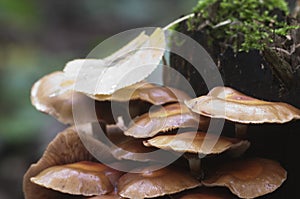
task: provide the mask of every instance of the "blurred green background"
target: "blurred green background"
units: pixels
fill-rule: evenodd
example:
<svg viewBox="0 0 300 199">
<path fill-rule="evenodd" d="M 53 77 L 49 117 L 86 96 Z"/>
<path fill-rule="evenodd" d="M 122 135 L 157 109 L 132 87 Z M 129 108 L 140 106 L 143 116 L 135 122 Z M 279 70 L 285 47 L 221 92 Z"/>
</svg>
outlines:
<svg viewBox="0 0 300 199">
<path fill-rule="evenodd" d="M 35 110 L 30 101 L 30 89 L 34 82 L 47 73 L 57 70 L 61 70 L 67 61 L 77 58 L 83 58 L 101 41 L 123 31 L 134 28 L 149 26 L 163 26 L 185 14 L 189 13 L 199 0 L 121 0 L 117 1 L 93 0 L 0 0 L 0 88 L 1 92 L 0 111 L 0 199 L 16 199 L 23 198 L 22 187 L 22 177 L 30 164 L 36 162 L 51 139 L 65 127 L 54 119 Z"/>
<path fill-rule="evenodd" d="M 185 14 L 190 13 L 197 0 L 151 0 L 146 1 L 132 0 L 107 1 L 103 0 L 25 0 L 0 0 L 0 62 L 1 102 L 0 123 L 0 199 L 14 199 L 23 198 L 22 189 L 22 176 L 31 163 L 36 162 L 49 142 L 64 126 L 60 124 L 54 119 L 35 110 L 30 101 L 30 90 L 33 83 L 45 74 L 57 70 L 61 70 L 67 61 L 77 58 L 83 58 L 101 41 L 120 32 L 133 28 L 149 26 L 163 26 Z"/>
</svg>

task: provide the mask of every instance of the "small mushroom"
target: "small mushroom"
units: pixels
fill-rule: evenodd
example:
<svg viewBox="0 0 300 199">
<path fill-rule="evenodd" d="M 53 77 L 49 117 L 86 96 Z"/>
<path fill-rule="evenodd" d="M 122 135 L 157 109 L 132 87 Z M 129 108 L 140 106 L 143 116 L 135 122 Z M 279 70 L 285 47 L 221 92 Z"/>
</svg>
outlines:
<svg viewBox="0 0 300 199">
<path fill-rule="evenodd" d="M 25 199 L 38 199 L 43 198 L 47 199 L 59 197 L 60 193 L 49 189 L 43 188 L 31 182 L 30 178 L 35 176 L 45 169 L 54 166 L 64 164 L 72 163 L 80 161 L 87 161 L 92 160 L 92 156 L 90 154 L 86 149 L 82 143 L 76 132 L 74 127 L 70 127 L 57 135 L 55 139 L 49 144 L 41 159 L 35 164 L 31 165 L 25 174 L 23 180 L 23 190 Z"/>
<path fill-rule="evenodd" d="M 159 155 L 156 151 L 157 149 L 153 147 L 145 147 L 143 144 L 143 140 L 141 139 L 129 138 L 125 140 L 116 144 L 116 146 L 112 147 L 111 148 L 111 153 L 116 159 L 121 160 L 129 160 L 141 162 L 165 162 L 167 157 L 175 156 L 171 153 L 166 151 L 159 151 Z"/>
<path fill-rule="evenodd" d="M 234 194 L 241 198 L 253 198 L 265 195 L 274 191 L 281 186 L 287 177 L 287 172 L 281 167 L 279 163 L 272 160 L 265 159 L 261 158 L 251 158 L 245 159 L 231 161 L 221 165 L 217 165 L 216 168 L 211 168 L 206 174 L 206 178 L 201 182 L 206 186 L 210 187 L 221 186 L 228 187 L 231 191 Z"/>
<path fill-rule="evenodd" d="M 236 199 L 238 198 L 231 193 L 231 192 L 223 188 L 212 188 L 200 187 L 192 190 L 188 190 L 181 193 L 176 194 L 171 198 L 178 199 Z"/>
<path fill-rule="evenodd" d="M 182 102 L 185 100 L 187 100 L 191 98 L 185 93 L 184 92 L 174 88 L 161 86 L 145 82 L 140 82 L 135 84 L 121 89 L 117 91 L 110 95 L 88 95 L 92 98 L 98 101 L 113 101 L 126 102 L 130 100 L 140 100 L 148 102 L 151 104 L 156 105 L 161 105 L 174 102 Z"/>
<path fill-rule="evenodd" d="M 131 101 L 129 104 L 129 111 L 131 118 L 147 111 L 151 104 L 158 105 L 180 101 L 182 102 L 190 98 L 188 95 L 178 89 L 161 86 L 157 86 L 153 84 L 142 82 L 123 88 L 110 95 L 87 95 L 74 91 L 75 85 L 75 77 L 67 75 L 61 71 L 57 71 L 43 77 L 34 84 L 31 91 L 31 100 L 36 109 L 42 112 L 49 114 L 57 119 L 61 122 L 67 124 L 74 124 L 73 112 L 72 107 L 79 107 L 85 111 L 81 112 L 80 114 L 76 114 L 76 123 L 96 122 L 96 118 L 94 113 L 96 104 L 96 112 L 99 120 L 103 120 L 109 123 L 115 123 L 112 113 L 111 106 L 117 106 L 117 109 L 120 110 L 120 114 L 128 114 L 126 107 L 127 106 L 126 102 Z M 113 104 L 110 102 L 116 102 Z"/>
<path fill-rule="evenodd" d="M 66 195 L 52 190 L 44 188 L 35 184 L 30 181 L 30 178 L 36 176 L 41 172 L 49 167 L 67 164 L 83 161 L 89 161 L 93 160 L 93 156 L 87 150 L 83 144 L 79 136 L 75 127 L 71 127 L 59 133 L 56 137 L 48 146 L 46 150 L 40 160 L 35 164 L 31 165 L 25 174 L 23 180 L 23 190 L 25 199 L 38 199 L 42 198 L 46 199 L 55 198 L 66 198 Z M 97 151 L 102 152 L 104 157 L 110 158 L 111 154 L 105 154 L 106 150 L 101 149 L 102 145 L 97 145 Z"/>
<path fill-rule="evenodd" d="M 245 145 L 250 146 L 250 143 L 248 141 L 235 138 L 231 138 L 220 136 L 213 135 L 209 133 L 199 132 L 186 132 L 173 135 L 163 135 L 157 136 L 144 142 L 144 146 L 152 146 L 163 149 L 168 150 L 179 152 L 184 152 L 209 155 L 207 154 L 219 154 L 231 148 L 238 146 Z"/>
<path fill-rule="evenodd" d="M 45 76 L 36 82 L 33 86 L 31 92 L 31 100 L 36 109 L 40 111 L 48 114 L 52 116 L 62 123 L 67 124 L 73 124 L 74 122 L 73 114 L 72 109 L 72 105 L 80 104 L 85 107 L 85 112 L 83 112 L 81 116 L 82 122 L 86 122 L 87 121 L 92 122 L 92 117 L 89 113 L 88 108 L 92 100 L 84 95 L 73 91 L 74 84 L 74 80 L 69 78 L 62 72 L 54 72 Z"/>
<path fill-rule="evenodd" d="M 169 150 L 177 152 L 182 152 L 186 153 L 208 155 L 215 154 L 219 154 L 225 151 L 229 150 L 236 155 L 240 155 L 251 145 L 248 141 L 235 138 L 229 138 L 221 136 L 220 137 L 208 133 L 200 132 L 186 132 L 173 135 L 163 135 L 157 136 L 144 142 L 144 146 L 152 146 L 166 150 Z M 190 168 L 192 173 L 197 176 L 201 175 L 201 159 L 196 155 L 185 154 L 185 158 L 189 161 Z"/>
<path fill-rule="evenodd" d="M 92 98 L 96 100 L 96 104 L 97 115 L 99 120 L 103 119 L 110 124 L 115 123 L 115 116 L 123 116 L 125 123 L 128 123 L 131 119 L 148 111 L 151 105 L 160 105 L 177 102 L 183 102 L 183 101 L 191 98 L 188 95 L 181 91 L 173 88 L 161 86 L 156 85 L 144 82 L 141 82 L 121 89 L 117 91 L 111 95 L 88 95 Z"/>
<path fill-rule="evenodd" d="M 228 87 L 215 87 L 206 96 L 202 96 L 185 102 L 188 107 L 194 112 L 211 118 L 222 118 L 230 121 L 237 122 L 236 131 L 238 137 L 245 137 L 246 127 L 244 124 L 279 123 L 283 123 L 288 122 L 294 119 L 300 119 L 300 110 L 288 104 L 280 102 L 269 102 L 261 100 L 256 99 L 248 96 Z"/>
<path fill-rule="evenodd" d="M 200 127 L 205 129 L 209 123 L 208 119 L 199 120 L 199 117 L 191 112 L 184 104 L 177 103 L 169 105 L 160 108 L 149 113 L 144 114 L 133 121 L 133 122 L 124 133 L 125 135 L 130 136 L 137 138 L 145 138 L 152 137 L 161 132 L 165 132 L 180 128 L 185 128 L 189 127 L 198 129 L 196 128 Z"/>
<path fill-rule="evenodd" d="M 118 186 L 119 195 L 126 198 L 151 198 L 180 192 L 184 190 L 191 189 L 200 186 L 201 184 L 200 182 L 187 173 L 181 170 L 176 169 L 169 166 L 158 170 L 153 170 L 153 167 L 144 168 L 133 173 L 129 173 L 125 174 L 119 179 Z"/>
<path fill-rule="evenodd" d="M 36 176 L 30 178 L 31 182 L 32 182 L 41 186 L 55 190 L 64 193 L 75 195 L 82 195 L 86 196 L 101 195 L 111 192 L 114 188 L 114 184 L 119 177 L 122 173 L 116 170 L 110 168 L 102 164 L 93 162 L 84 161 L 80 162 L 69 164 L 50 167 L 44 170 Z"/>
<path fill-rule="evenodd" d="M 116 144 L 117 146 L 118 147 L 113 147 L 111 150 L 112 155 L 116 158 L 120 160 L 130 160 L 144 162 L 155 161 L 159 161 L 160 157 L 155 157 L 155 155 L 150 155 L 150 158 L 148 154 L 156 150 L 155 148 L 151 148 L 143 146 L 143 140 L 130 138 Z"/>
</svg>

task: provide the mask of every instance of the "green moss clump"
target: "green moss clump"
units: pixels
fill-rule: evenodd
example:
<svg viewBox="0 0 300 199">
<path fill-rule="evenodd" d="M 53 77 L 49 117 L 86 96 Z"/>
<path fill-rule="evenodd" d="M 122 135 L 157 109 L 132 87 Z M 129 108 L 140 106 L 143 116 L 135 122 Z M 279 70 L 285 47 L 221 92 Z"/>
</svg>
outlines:
<svg viewBox="0 0 300 199">
<path fill-rule="evenodd" d="M 274 35 L 281 36 L 287 35 L 290 30 L 300 27 L 298 26 L 289 26 L 285 19 L 288 13 L 288 8 L 286 2 L 283 0 L 199 0 L 198 5 L 193 9 L 196 14 L 196 17 L 189 20 L 187 23 L 189 31 L 197 30 L 201 23 L 205 22 L 207 25 L 208 35 L 212 37 L 213 40 L 217 40 L 231 46 L 235 52 L 240 51 L 248 51 L 251 49 L 263 50 L 268 43 L 273 43 Z"/>
</svg>

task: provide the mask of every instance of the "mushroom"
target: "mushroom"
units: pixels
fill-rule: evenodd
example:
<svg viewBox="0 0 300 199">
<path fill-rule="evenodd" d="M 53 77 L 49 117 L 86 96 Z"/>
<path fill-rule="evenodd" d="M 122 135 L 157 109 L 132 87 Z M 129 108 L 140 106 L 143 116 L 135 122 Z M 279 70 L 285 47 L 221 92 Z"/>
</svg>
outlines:
<svg viewBox="0 0 300 199">
<path fill-rule="evenodd" d="M 25 199 L 55 198 L 56 197 L 60 196 L 60 194 L 52 190 L 43 188 L 31 182 L 30 179 L 31 177 L 35 176 L 45 169 L 52 166 L 71 163 L 81 161 L 87 160 L 92 160 L 92 157 L 83 145 L 74 128 L 75 127 L 70 127 L 57 135 L 55 139 L 49 144 L 41 159 L 35 164 L 31 165 L 27 172 L 25 174 L 23 180 L 23 188 Z"/>
<path fill-rule="evenodd" d="M 61 194 L 53 190 L 44 188 L 35 184 L 30 181 L 30 178 L 36 176 L 41 172 L 49 167 L 67 164 L 83 161 L 89 161 L 94 160 L 92 156 L 87 150 L 84 146 L 77 132 L 74 127 L 71 127 L 59 133 L 56 137 L 48 146 L 46 150 L 40 160 L 35 164 L 31 165 L 25 174 L 23 180 L 23 188 L 25 199 L 38 199 L 43 198 L 47 199 L 54 198 L 65 198 L 66 196 L 65 194 Z M 106 150 L 103 150 L 103 156 L 110 159 L 111 155 L 106 153 Z M 101 146 L 103 146 L 98 144 L 97 151 L 101 152 Z"/>
<path fill-rule="evenodd" d="M 176 104 L 167 105 L 151 112 L 142 115 L 134 120 L 133 122 L 124 133 L 125 135 L 130 136 L 137 138 L 145 138 L 152 137 L 161 132 L 165 132 L 180 128 L 193 127 L 197 129 L 200 125 L 200 128 L 206 129 L 209 123 L 208 119 L 204 119 L 204 118 L 199 121 L 199 117 L 194 114 L 183 104 L 175 103 Z"/>
<path fill-rule="evenodd" d="M 221 165 L 218 165 L 214 168 L 208 169 L 206 176 L 206 178 L 202 181 L 203 185 L 210 187 L 218 186 L 222 186 L 227 187 L 231 190 L 231 192 L 241 198 L 253 198 L 265 195 L 274 191 L 281 186 L 287 177 L 287 172 L 281 167 L 279 163 L 272 160 L 265 159 L 261 158 L 249 158 L 247 159 L 243 159 L 231 161 Z"/>
<path fill-rule="evenodd" d="M 52 116 L 62 123 L 67 124 L 73 124 L 74 122 L 73 114 L 72 109 L 72 104 L 76 105 L 80 104 L 80 105 L 85 107 L 85 110 L 79 118 L 83 120 L 82 123 L 87 121 L 92 122 L 92 116 L 90 115 L 91 111 L 88 107 L 92 100 L 82 94 L 73 91 L 74 84 L 74 80 L 69 78 L 62 72 L 54 72 L 50 74 L 45 76 L 36 82 L 33 86 L 31 92 L 31 100 L 36 109 L 40 111 L 48 114 Z"/>
<path fill-rule="evenodd" d="M 212 188 L 201 187 L 191 190 L 184 191 L 184 192 L 173 195 L 172 198 L 177 199 L 237 199 L 231 192 L 223 188 Z"/>
<path fill-rule="evenodd" d="M 82 195 L 86 196 L 101 195 L 108 193 L 114 190 L 114 185 L 116 181 L 122 173 L 116 170 L 110 168 L 102 164 L 93 162 L 83 161 L 75 163 L 50 167 L 44 170 L 36 176 L 30 178 L 31 182 L 32 182 L 41 186 L 55 190 L 64 193 L 75 195 Z"/>
<path fill-rule="evenodd" d="M 127 198 L 151 198 L 180 192 L 184 190 L 191 189 L 200 186 L 201 184 L 200 182 L 187 173 L 181 170 L 179 170 L 169 166 L 161 169 L 155 170 L 154 171 L 155 167 L 149 167 L 143 168 L 139 170 L 135 170 L 134 173 L 129 173 L 125 174 L 119 179 L 118 186 L 118 191 L 120 196 Z"/>
<path fill-rule="evenodd" d="M 75 81 L 74 77 L 68 75 L 61 71 L 57 71 L 45 76 L 36 82 L 32 88 L 31 93 L 31 99 L 32 103 L 39 111 L 47 113 L 56 118 L 61 122 L 67 124 L 73 124 L 74 120 L 73 116 L 74 112 L 73 107 L 85 110 L 76 115 L 76 123 L 96 122 L 97 119 L 94 113 L 96 108 L 96 113 L 98 120 L 102 120 L 110 124 L 115 123 L 114 115 L 112 111 L 117 110 L 119 114 L 124 116 L 127 122 L 131 120 L 129 119 L 147 111 L 151 105 L 159 105 L 181 101 L 181 102 L 191 98 L 182 91 L 172 88 L 152 84 L 144 82 L 137 83 L 133 85 L 123 88 L 110 95 L 87 95 L 74 91 L 75 85 Z M 129 102 L 129 114 L 128 116 L 127 104 Z M 112 106 L 114 106 L 115 110 L 112 110 Z"/>
<path fill-rule="evenodd" d="M 203 96 L 190 100 L 184 102 L 193 112 L 212 118 L 222 118 L 230 121 L 237 122 L 236 128 L 236 132 L 238 137 L 245 137 L 246 129 L 245 124 L 278 123 L 283 123 L 288 122 L 294 119 L 300 119 L 300 110 L 288 104 L 280 102 L 269 102 L 253 98 L 239 92 L 231 88 L 227 87 L 215 87 L 209 92 L 207 96 Z"/>
<path fill-rule="evenodd" d="M 173 135 L 163 135 L 157 136 L 144 142 L 144 146 L 151 146 L 167 150 L 178 152 L 196 154 L 206 155 L 219 154 L 223 152 L 231 149 L 231 152 L 235 152 L 235 155 L 240 155 L 251 145 L 248 141 L 235 138 L 230 138 L 221 136 L 219 137 L 210 133 L 198 132 L 186 132 Z M 185 154 L 185 157 L 188 159 L 191 171 L 195 176 L 201 175 L 201 168 L 200 170 L 201 162 L 201 158 L 197 156 L 193 155 Z"/>
<path fill-rule="evenodd" d="M 110 95 L 89 95 L 89 96 L 97 101 L 113 101 L 126 102 L 130 100 L 139 100 L 148 102 L 154 105 L 161 105 L 174 102 L 182 102 L 185 100 L 190 99 L 190 98 L 187 94 L 180 90 L 174 88 L 161 86 L 145 82 L 140 82 L 135 84 L 121 89 L 117 91 Z"/>
<path fill-rule="evenodd" d="M 157 136 L 144 142 L 144 146 L 152 146 L 163 149 L 168 150 L 179 152 L 184 152 L 200 154 L 208 155 L 209 154 L 219 154 L 227 150 L 237 146 L 241 146 L 245 145 L 250 146 L 250 144 L 248 141 L 235 138 L 230 138 L 221 136 L 219 137 L 215 135 L 209 133 L 199 132 L 186 132 L 173 135 L 163 135 Z"/>
<path fill-rule="evenodd" d="M 88 95 L 92 98 L 96 100 L 97 115 L 99 119 L 105 118 L 109 124 L 114 123 L 114 112 L 117 112 L 118 116 L 122 115 L 127 124 L 131 119 L 148 111 L 152 104 L 156 106 L 170 103 L 179 102 L 183 102 L 183 101 L 191 98 L 188 95 L 181 91 L 173 88 L 161 86 L 156 85 L 144 82 L 141 82 L 121 89 L 117 91 L 111 95 Z"/>
<path fill-rule="evenodd" d="M 143 162 L 156 161 L 163 161 L 160 157 L 156 157 L 154 153 L 150 153 L 155 151 L 157 149 L 153 148 L 145 147 L 143 144 L 143 140 L 139 139 L 136 139 L 130 138 L 116 144 L 116 147 L 112 147 L 111 150 L 112 155 L 117 159 L 122 160 L 130 160 Z"/>
</svg>

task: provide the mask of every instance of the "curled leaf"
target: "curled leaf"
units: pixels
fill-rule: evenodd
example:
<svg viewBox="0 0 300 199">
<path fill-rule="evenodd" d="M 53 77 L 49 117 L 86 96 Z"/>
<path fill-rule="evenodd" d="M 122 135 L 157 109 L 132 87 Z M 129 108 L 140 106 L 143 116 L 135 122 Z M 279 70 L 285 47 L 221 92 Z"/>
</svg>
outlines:
<svg viewBox="0 0 300 199">
<path fill-rule="evenodd" d="M 144 31 L 140 35 L 125 46 L 113 54 L 103 59 L 81 59 L 72 61 L 67 64 L 64 70 L 65 73 L 76 80 L 76 84 L 75 89 L 76 91 L 91 95 L 101 94 L 108 95 L 113 93 L 119 89 L 132 85 L 145 79 L 154 71 L 160 62 L 164 53 L 165 45 L 165 39 L 163 29 L 157 28 L 150 36 L 146 35 Z"/>
</svg>

